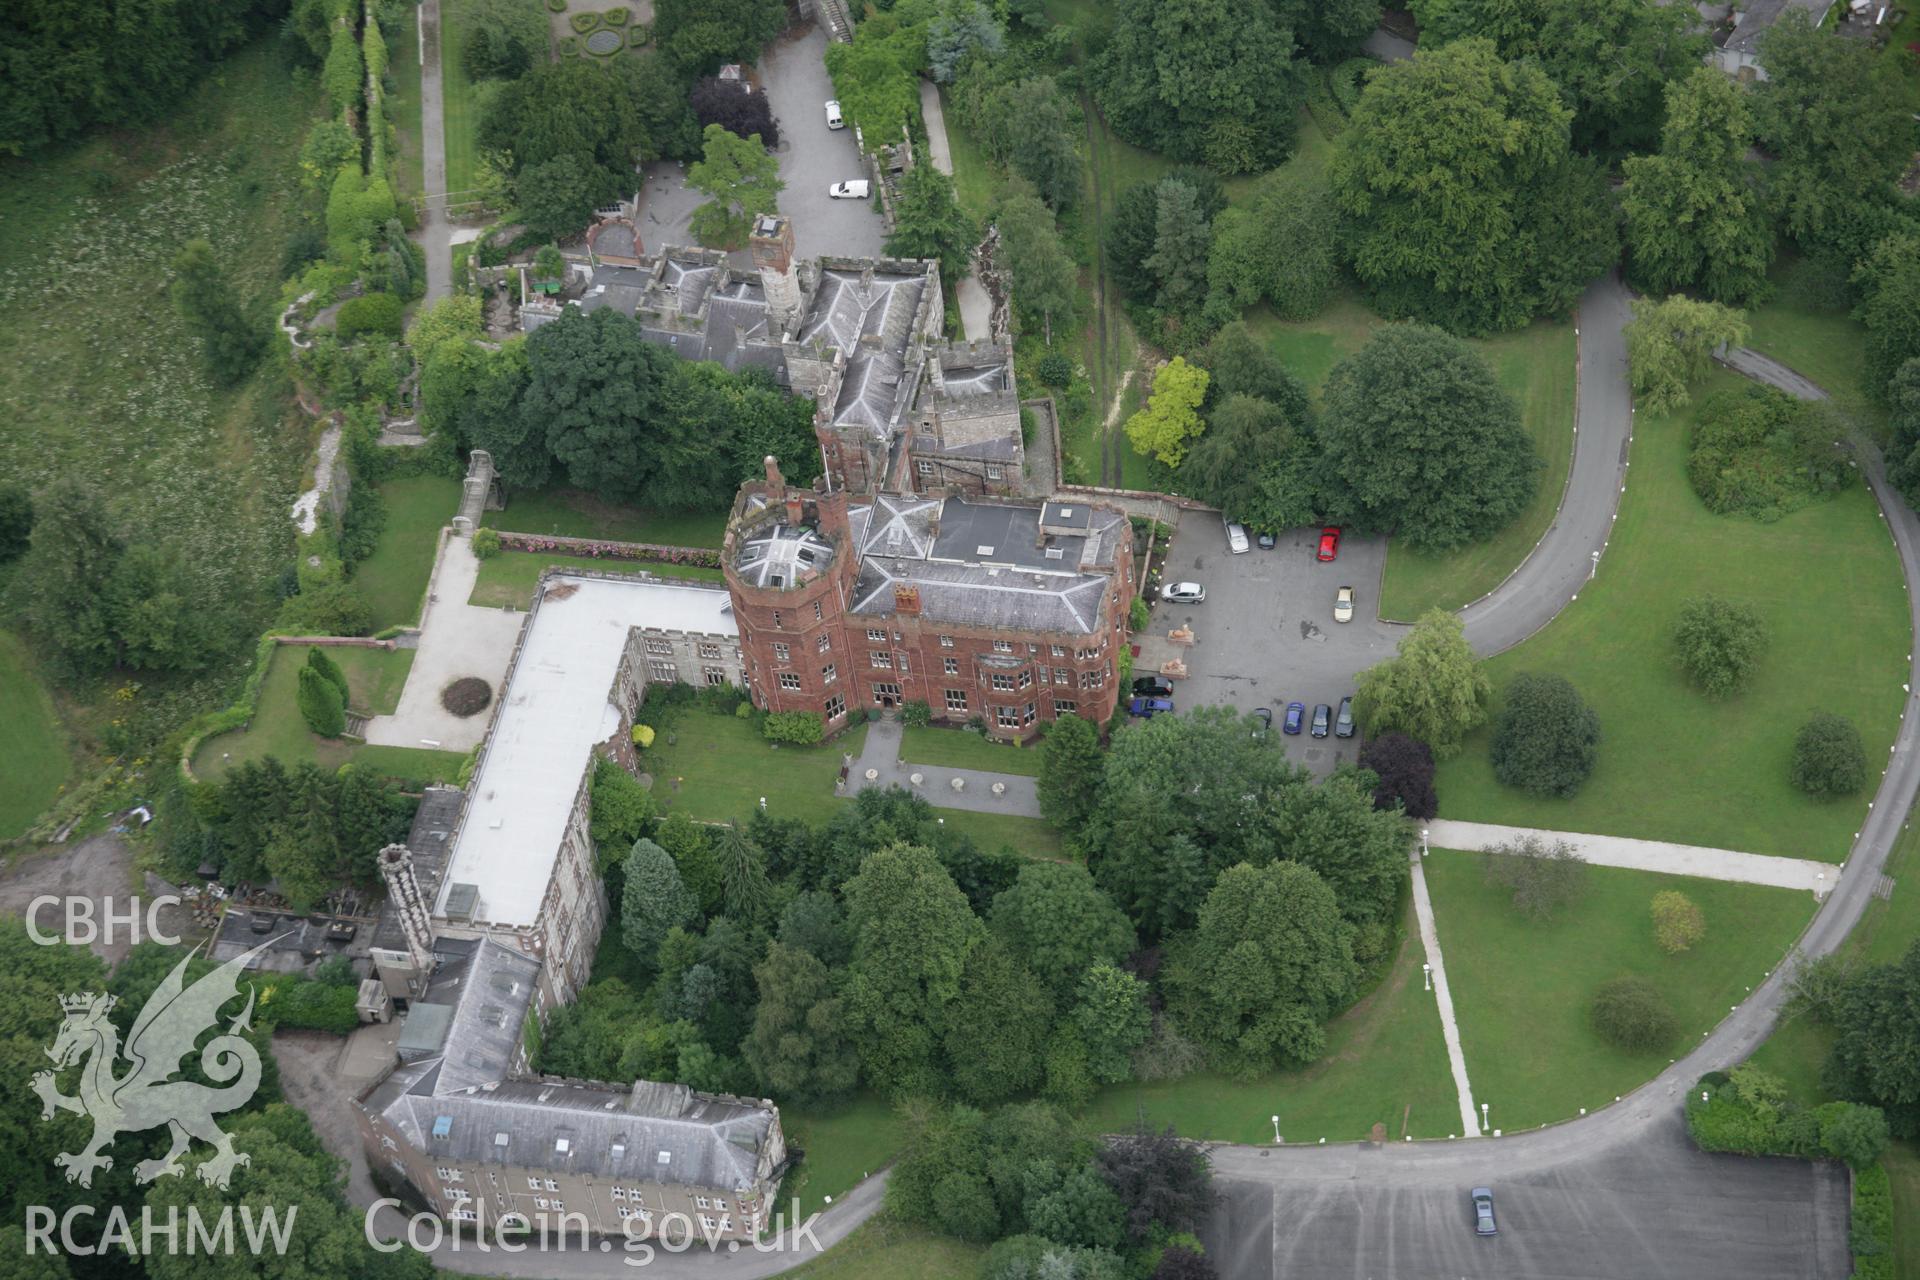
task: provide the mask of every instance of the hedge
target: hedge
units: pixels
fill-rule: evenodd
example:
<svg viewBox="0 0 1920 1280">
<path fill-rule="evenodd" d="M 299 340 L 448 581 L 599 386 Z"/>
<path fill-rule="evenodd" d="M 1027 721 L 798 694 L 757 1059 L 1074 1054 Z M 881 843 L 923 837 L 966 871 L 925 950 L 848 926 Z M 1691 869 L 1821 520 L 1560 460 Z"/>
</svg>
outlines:
<svg viewBox="0 0 1920 1280">
<path fill-rule="evenodd" d="M 183 780 L 192 780 L 190 761 L 199 746 L 208 738 L 231 730 L 245 728 L 255 712 L 261 687 L 270 662 L 278 645 L 276 632 L 269 632 L 261 637 L 256 646 L 255 660 L 240 695 L 231 706 L 221 711 L 207 713 L 188 725 L 180 760 L 180 772 Z"/>
<path fill-rule="evenodd" d="M 1850 1242 L 1855 1280 L 1895 1280 L 1890 1179 L 1884 1166 L 1877 1165 L 1856 1175 L 1853 1181 Z"/>
<path fill-rule="evenodd" d="M 639 23 L 628 29 L 628 42 L 631 47 L 640 47 L 648 43 L 651 38 L 651 24 L 645 23 Z"/>
<path fill-rule="evenodd" d="M 624 7 L 617 7 L 604 11 L 600 16 L 602 21 L 609 26 L 624 26 L 629 22 L 630 11 Z"/>
<path fill-rule="evenodd" d="M 576 33 L 584 35 L 596 29 L 600 24 L 600 14 L 592 12 L 573 13 L 569 19 L 569 24 Z"/>
<path fill-rule="evenodd" d="M 366 333 L 397 338 L 402 334 L 404 304 L 398 296 L 391 293 L 375 292 L 352 298 L 342 305 L 336 319 L 336 335 L 341 342 L 349 342 Z"/>
<path fill-rule="evenodd" d="M 555 13 L 559 13 L 564 12 L 566 5 L 566 0 L 547 0 L 547 6 L 549 10 Z"/>
<path fill-rule="evenodd" d="M 763 724 L 763 733 L 766 738 L 778 742 L 785 742 L 801 745 L 812 745 L 821 741 L 823 734 L 823 722 L 819 713 L 807 711 L 768 713 Z"/>
<path fill-rule="evenodd" d="M 566 36 L 559 42 L 560 52 L 565 56 L 577 56 L 581 51 L 579 39 L 574 36 Z"/>
<path fill-rule="evenodd" d="M 721 552 L 711 548 L 695 548 L 583 538 L 528 534 L 502 530 L 500 534 L 500 549 L 527 552 L 555 552 L 575 556 L 717 568 L 721 568 Z"/>
</svg>

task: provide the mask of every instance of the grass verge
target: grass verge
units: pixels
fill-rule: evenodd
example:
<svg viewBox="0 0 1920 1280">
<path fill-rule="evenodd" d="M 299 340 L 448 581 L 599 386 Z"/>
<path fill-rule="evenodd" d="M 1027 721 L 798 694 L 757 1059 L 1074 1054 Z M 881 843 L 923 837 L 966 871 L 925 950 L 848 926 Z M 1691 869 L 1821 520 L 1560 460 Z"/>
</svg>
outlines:
<svg viewBox="0 0 1920 1280">
<path fill-rule="evenodd" d="M 1540 634 L 1488 663 L 1497 690 L 1523 671 L 1551 671 L 1569 678 L 1599 715 L 1602 735 L 1596 772 L 1573 799 L 1535 797 L 1500 785 L 1492 775 L 1484 729 L 1468 739 L 1462 755 L 1441 765 L 1436 781 L 1443 813 L 1450 818 L 1647 838 L 1836 862 L 1843 860 L 1871 795 L 1819 802 L 1794 789 L 1788 779 L 1793 737 L 1810 714 L 1823 710 L 1849 717 L 1861 730 L 1869 761 L 1883 759 L 1898 725 L 1911 638 L 1898 559 L 1876 505 L 1862 484 L 1769 525 L 1707 512 L 1683 473 L 1691 408 L 1670 417 L 1639 419 L 1628 486 L 1599 577 Z M 1711 702 L 1684 684 L 1671 655 L 1671 627 L 1687 598 L 1711 593 L 1753 604 L 1770 628 L 1770 649 L 1750 687 L 1731 700 Z M 1696 390 L 1695 399 L 1744 382 L 1718 371 Z"/>
<path fill-rule="evenodd" d="M 504 510 L 488 512 L 481 522 L 504 531 L 705 548 L 720 548 L 725 530 L 727 511 L 691 513 L 662 512 L 607 503 L 579 490 L 551 489 L 515 495 Z"/>
<path fill-rule="evenodd" d="M 507 551 L 481 562 L 468 604 L 482 607 L 528 608 L 541 573 L 549 568 L 595 570 L 619 572 L 644 571 L 664 577 L 715 583 L 724 581 L 721 570 L 684 565 L 648 564 L 614 559 Z"/>
<path fill-rule="evenodd" d="M 1777 291 L 1773 300 L 1747 315 L 1751 331 L 1748 346 L 1776 359 L 1821 385 L 1837 404 L 1878 439 L 1884 441 L 1888 420 L 1885 408 L 1870 394 L 1865 361 L 1865 328 L 1851 318 L 1849 301 L 1835 293 L 1831 281 L 1824 281 L 1821 268 L 1790 254 L 1776 263 L 1769 276 Z"/>
<path fill-rule="evenodd" d="M 386 510 L 386 522 L 373 553 L 355 567 L 354 582 L 373 610 L 375 630 L 418 623 L 433 565 L 440 529 L 451 520 L 458 506 L 462 487 L 458 480 L 434 475 L 391 479 L 378 488 Z"/>
<path fill-rule="evenodd" d="M 1591 867 L 1584 895 L 1550 922 L 1529 921 L 1512 909 L 1510 893 L 1486 882 L 1478 854 L 1435 850 L 1425 868 L 1474 1094 L 1491 1104 L 1491 1124 L 1509 1131 L 1555 1122 L 1603 1105 L 1651 1078 L 1713 1026 L 1776 966 L 1811 917 L 1816 904 L 1809 893 L 1615 868 Z M 1623 975 L 1641 976 L 1656 986 L 1676 1015 L 1679 1029 L 1669 1048 L 1641 1053 L 1622 1052 L 1601 1039 L 1588 1022 L 1591 997 L 1602 983 Z M 1649 906 L 1654 893 L 1668 889 L 1682 891 L 1699 906 L 1707 922 L 1705 939 L 1680 956 L 1667 956 L 1654 943 Z"/>
<path fill-rule="evenodd" d="M 972 1280 L 978 1274 L 985 1251 L 981 1246 L 972 1245 L 881 1216 L 863 1225 L 825 1255 L 787 1274 L 794 1280 Z"/>
<path fill-rule="evenodd" d="M 796 1174 L 783 1185 L 781 1211 L 792 1211 L 794 1201 L 798 1202 L 798 1221 L 827 1207 L 829 1199 L 837 1199 L 895 1157 L 903 1143 L 904 1126 L 900 1117 L 888 1103 L 875 1095 L 863 1094 L 837 1106 L 819 1109 L 799 1107 L 782 1110 L 788 1145 L 807 1153 Z"/>
<path fill-rule="evenodd" d="M 0 840 L 11 839 L 24 833 L 55 798 L 70 775 L 72 764 L 68 740 L 47 691 L 36 678 L 28 647 L 11 632 L 0 631 L 0 704 L 9 709 L 0 719 Z"/>
</svg>

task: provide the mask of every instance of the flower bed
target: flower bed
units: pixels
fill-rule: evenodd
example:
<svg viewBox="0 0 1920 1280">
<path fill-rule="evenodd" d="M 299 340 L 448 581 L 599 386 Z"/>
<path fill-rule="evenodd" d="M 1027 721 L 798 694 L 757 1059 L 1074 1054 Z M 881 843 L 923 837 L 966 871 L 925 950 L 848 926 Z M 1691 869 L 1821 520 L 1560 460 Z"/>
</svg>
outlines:
<svg viewBox="0 0 1920 1280">
<path fill-rule="evenodd" d="M 580 43 L 577 37 L 567 36 L 560 41 L 560 52 L 565 56 L 577 56 L 580 52 Z"/>
<path fill-rule="evenodd" d="M 640 47 L 648 43 L 651 37 L 651 24 L 641 23 L 628 28 L 628 42 L 631 47 Z"/>
<path fill-rule="evenodd" d="M 596 29 L 600 25 L 601 19 L 599 14 L 595 12 L 583 12 L 570 15 L 569 22 L 572 28 L 576 33 L 584 35 Z"/>
<path fill-rule="evenodd" d="M 503 531 L 499 535 L 502 550 L 529 552 L 552 552 L 587 557 L 717 568 L 721 567 L 721 554 L 717 549 L 683 547 L 547 535 L 535 535 Z"/>
<path fill-rule="evenodd" d="M 625 26 L 629 20 L 630 12 L 626 7 L 617 7 L 604 11 L 601 15 L 601 19 L 607 26 Z"/>
</svg>

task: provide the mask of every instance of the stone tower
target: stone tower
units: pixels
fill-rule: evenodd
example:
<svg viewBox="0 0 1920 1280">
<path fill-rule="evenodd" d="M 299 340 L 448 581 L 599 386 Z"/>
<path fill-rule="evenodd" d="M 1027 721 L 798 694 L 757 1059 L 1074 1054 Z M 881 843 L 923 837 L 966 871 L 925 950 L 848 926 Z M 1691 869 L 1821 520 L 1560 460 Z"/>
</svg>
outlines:
<svg viewBox="0 0 1920 1280">
<path fill-rule="evenodd" d="M 768 304 L 770 325 L 775 331 L 774 337 L 783 338 L 797 326 L 801 315 L 802 297 L 795 265 L 795 247 L 792 227 L 788 218 L 777 213 L 757 216 L 750 235 L 750 249 Z"/>
<path fill-rule="evenodd" d="M 429 913 L 413 869 L 410 851 L 402 844 L 391 844 L 381 850 L 378 860 L 379 869 L 406 941 L 407 967 L 423 973 L 432 970 L 433 932 Z"/>
</svg>

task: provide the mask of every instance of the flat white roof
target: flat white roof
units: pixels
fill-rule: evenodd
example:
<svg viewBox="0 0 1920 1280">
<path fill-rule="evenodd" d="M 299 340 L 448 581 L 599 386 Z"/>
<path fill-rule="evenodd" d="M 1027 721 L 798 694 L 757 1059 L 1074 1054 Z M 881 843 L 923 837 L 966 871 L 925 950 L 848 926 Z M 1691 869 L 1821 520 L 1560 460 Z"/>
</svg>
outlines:
<svg viewBox="0 0 1920 1280">
<path fill-rule="evenodd" d="M 571 807 L 594 746 L 618 732 L 620 714 L 609 698 L 630 629 L 639 628 L 732 636 L 738 634 L 725 588 L 662 582 L 565 576 L 550 578 L 512 670 L 479 771 L 468 789 L 467 810 L 434 907 L 439 915 L 454 883 L 474 884 L 479 892 L 472 918 L 507 925 L 533 925 L 558 853 Z"/>
</svg>

